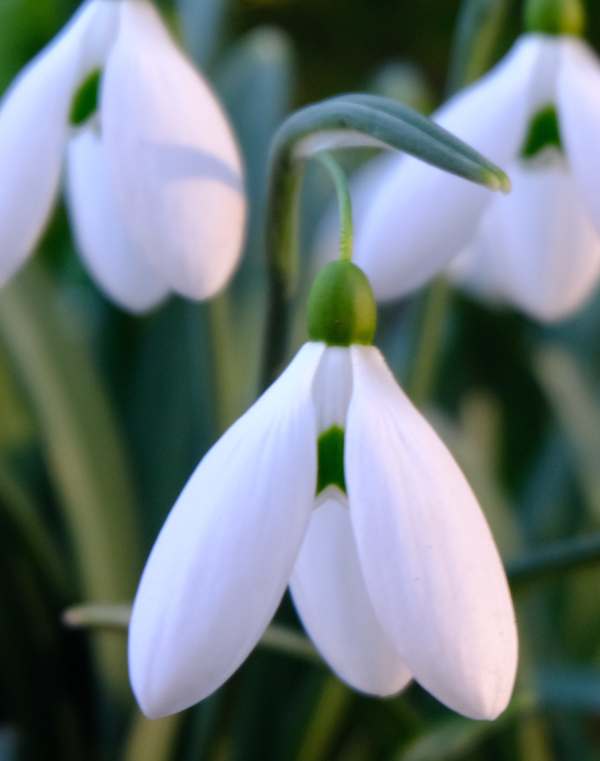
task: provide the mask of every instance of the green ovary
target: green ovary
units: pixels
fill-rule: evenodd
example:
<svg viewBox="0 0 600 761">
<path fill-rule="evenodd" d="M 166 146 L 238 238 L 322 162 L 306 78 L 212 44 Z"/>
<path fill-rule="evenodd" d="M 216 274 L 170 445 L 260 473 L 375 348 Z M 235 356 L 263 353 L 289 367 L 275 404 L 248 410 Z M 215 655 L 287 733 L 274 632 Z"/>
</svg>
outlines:
<svg viewBox="0 0 600 761">
<path fill-rule="evenodd" d="M 344 430 L 338 426 L 334 425 L 320 435 L 318 441 L 318 462 L 317 495 L 322 493 L 325 489 L 331 486 L 336 487 L 346 494 L 346 486 L 344 468 Z"/>
</svg>

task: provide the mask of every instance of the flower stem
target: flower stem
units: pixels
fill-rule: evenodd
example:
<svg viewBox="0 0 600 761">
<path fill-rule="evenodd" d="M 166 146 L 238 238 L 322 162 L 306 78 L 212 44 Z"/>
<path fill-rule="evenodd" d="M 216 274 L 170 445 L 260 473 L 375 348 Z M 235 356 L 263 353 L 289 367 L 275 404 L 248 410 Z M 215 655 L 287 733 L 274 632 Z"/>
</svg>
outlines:
<svg viewBox="0 0 600 761">
<path fill-rule="evenodd" d="M 267 210 L 267 228 L 266 251 L 269 276 L 269 299 L 264 348 L 263 385 L 268 385 L 276 375 L 285 356 L 291 304 L 294 296 L 298 265 L 298 212 L 303 163 L 324 150 L 345 147 L 376 146 L 404 151 L 435 166 L 496 190 L 507 189 L 509 180 L 501 170 L 465 144 L 415 111 L 385 98 L 358 94 L 337 97 L 300 110 L 287 119 L 275 135 L 271 148 Z"/>
<path fill-rule="evenodd" d="M 445 318 L 450 306 L 452 294 L 451 286 L 446 279 L 440 277 L 432 285 L 426 293 L 424 297 L 418 338 L 419 342 L 409 383 L 410 396 L 417 406 L 421 406 L 427 402 L 433 392 L 440 358 L 440 351 L 444 336 Z"/>
<path fill-rule="evenodd" d="M 345 174 L 337 162 L 329 152 L 318 153 L 317 158 L 323 166 L 327 169 L 335 187 L 338 204 L 340 230 L 339 239 L 340 260 L 344 261 L 351 261 L 353 252 L 353 232 L 352 203 L 347 180 Z"/>
<path fill-rule="evenodd" d="M 506 4 L 495 0 L 465 0 L 462 5 L 455 35 L 447 92 L 450 96 L 483 74 L 489 66 L 506 18 Z M 444 336 L 444 325 L 452 300 L 451 287 L 445 279 L 441 278 L 432 284 L 424 298 L 418 348 L 416 352 L 410 385 L 412 400 L 421 407 L 430 397 L 434 390 L 441 349 Z"/>
</svg>

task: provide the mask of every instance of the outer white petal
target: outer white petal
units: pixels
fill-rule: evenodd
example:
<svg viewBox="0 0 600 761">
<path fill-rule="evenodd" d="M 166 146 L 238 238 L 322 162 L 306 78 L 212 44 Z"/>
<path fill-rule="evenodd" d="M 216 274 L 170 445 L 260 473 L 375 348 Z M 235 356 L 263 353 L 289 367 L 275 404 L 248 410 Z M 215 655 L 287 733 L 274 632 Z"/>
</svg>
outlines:
<svg viewBox="0 0 600 761">
<path fill-rule="evenodd" d="M 212 693 L 237 669 L 259 639 L 282 598 L 310 517 L 316 485 L 316 416 L 310 392 L 323 347 L 319 344 L 306 344 L 283 375 L 239 421 L 219 440 L 198 466 L 172 510 L 149 557 L 134 603 L 129 638 L 130 679 L 142 710 L 152 718 L 182 710 Z"/>
<path fill-rule="evenodd" d="M 59 183 L 64 149 L 68 132 L 68 119 L 72 98 L 78 85 L 90 71 L 101 65 L 114 28 L 117 2 L 94 0 L 85 4 L 82 9 L 57 37 L 21 72 L 7 92 L 0 107 L 0 272 L 0 284 L 4 283 L 17 269 L 38 241 L 51 210 Z"/>
<path fill-rule="evenodd" d="M 395 166 L 374 196 L 361 225 L 357 225 L 356 261 L 368 274 L 378 299 L 396 298 L 419 286 L 447 265 L 450 259 L 465 247 L 485 206 L 493 197 L 490 191 L 412 158 L 394 158 Z M 501 166 L 513 160 L 523 142 L 534 102 L 530 86 L 533 77 L 538 71 L 541 57 L 545 59 L 545 43 L 540 37 L 526 36 L 519 41 L 508 55 L 482 79 L 450 100 L 434 117 L 436 121 Z"/>
<path fill-rule="evenodd" d="M 347 505 L 331 497 L 315 509 L 292 576 L 291 589 L 295 605 L 307 631 L 323 656 L 339 676 L 353 687 L 367 693 L 383 696 L 398 693 L 412 677 L 375 616 L 360 568 Z"/>
<path fill-rule="evenodd" d="M 67 198 L 74 231 L 80 253 L 91 274 L 103 290 L 119 305 L 134 312 L 142 312 L 158 304 L 169 292 L 163 280 L 131 243 L 117 207 L 108 174 L 103 144 L 98 133 L 92 128 L 80 131 L 71 141 L 68 149 L 67 176 Z"/>
<path fill-rule="evenodd" d="M 558 107 L 562 141 L 572 170 L 596 228 L 600 233 L 600 152 L 598 148 L 600 137 L 600 63 L 589 47 L 582 42 L 571 41 L 565 48 L 558 84 Z"/>
<path fill-rule="evenodd" d="M 580 308 L 596 286 L 600 273 L 600 237 L 584 208 L 572 175 L 564 159 L 555 151 L 545 151 L 539 158 L 514 165 L 511 169 L 513 192 L 507 197 L 497 198 L 486 213 L 478 235 L 479 249 L 470 269 L 462 273 L 464 284 L 476 291 L 492 293 L 514 304 L 536 318 L 545 321 L 553 321 L 565 318 Z"/>
<path fill-rule="evenodd" d="M 482 513 L 461 471 L 437 435 L 398 387 L 379 352 L 375 348 L 353 347 L 354 392 L 349 409 L 346 442 L 346 473 L 351 517 L 364 577 L 376 613 L 416 680 L 435 696 L 454 710 L 474 718 L 494 718 L 505 708 L 512 692 L 517 659 L 517 639 L 512 604 L 502 564 Z"/>
<path fill-rule="evenodd" d="M 146 0 L 129 0 L 123 4 L 120 33 L 107 67 L 102 90 L 102 121 L 111 173 L 120 206 L 134 242 L 175 290 L 192 298 L 207 298 L 223 287 L 236 268 L 243 241 L 246 208 L 240 159 L 234 138 L 221 108 L 208 86 L 171 40 L 158 14 Z"/>
</svg>

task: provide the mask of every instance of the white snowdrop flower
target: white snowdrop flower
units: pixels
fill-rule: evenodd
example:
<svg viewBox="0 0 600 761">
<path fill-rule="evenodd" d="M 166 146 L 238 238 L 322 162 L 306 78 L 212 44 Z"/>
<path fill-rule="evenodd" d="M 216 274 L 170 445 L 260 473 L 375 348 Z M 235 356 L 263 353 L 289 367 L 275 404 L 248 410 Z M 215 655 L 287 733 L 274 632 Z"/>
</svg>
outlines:
<svg viewBox="0 0 600 761">
<path fill-rule="evenodd" d="M 288 585 L 304 626 L 320 652 L 340 678 L 358 690 L 380 696 L 396 694 L 413 678 L 451 708 L 470 717 L 492 719 L 504 709 L 512 692 L 517 660 L 517 637 L 512 604 L 504 570 L 484 517 L 464 476 L 443 443 L 397 385 L 380 352 L 371 345 L 375 327 L 375 302 L 368 282 L 360 269 L 348 262 L 334 262 L 321 273 L 311 294 L 308 341 L 285 371 L 244 416 L 227 431 L 199 464 L 169 515 L 147 562 L 133 607 L 129 638 L 130 678 L 140 706 L 150 718 L 177 712 L 212 694 L 237 669 L 257 643 L 274 614 Z"/>
<path fill-rule="evenodd" d="M 450 276 L 474 293 L 513 304 L 542 321 L 562 319 L 578 309 L 596 286 L 600 272 L 600 153 L 597 148 L 600 132 L 600 62 L 586 43 L 569 34 L 526 33 L 490 72 L 447 102 L 434 116 L 435 120 L 507 170 L 513 184 L 512 194 L 502 197 L 411 158 L 388 158 L 378 173 L 370 172 L 367 192 L 362 181 L 363 212 L 357 220 L 356 261 L 370 277 L 379 300 L 396 298 L 419 286 L 452 263 Z M 571 14 L 567 19 L 573 32 L 579 18 Z M 431 224 L 431 206 L 436 210 L 436 224 Z"/>
<path fill-rule="evenodd" d="M 208 298 L 224 286 L 237 264 L 243 241 L 246 208 L 240 158 L 234 137 L 215 95 L 172 40 L 157 11 L 147 0 L 87 0 L 64 30 L 17 76 L 0 106 L 0 285 L 14 274 L 39 241 L 55 201 L 65 160 L 68 205 L 78 247 L 91 275 L 113 300 L 131 311 L 142 311 L 159 303 L 171 290 L 191 298 Z"/>
</svg>

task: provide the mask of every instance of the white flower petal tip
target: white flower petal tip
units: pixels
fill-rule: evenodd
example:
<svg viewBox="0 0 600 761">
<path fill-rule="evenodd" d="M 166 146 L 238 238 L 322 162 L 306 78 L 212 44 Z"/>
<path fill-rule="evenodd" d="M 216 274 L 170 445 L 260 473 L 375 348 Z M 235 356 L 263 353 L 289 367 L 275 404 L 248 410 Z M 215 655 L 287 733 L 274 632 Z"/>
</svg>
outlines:
<svg viewBox="0 0 600 761">
<path fill-rule="evenodd" d="M 361 572 L 347 506 L 340 492 L 339 499 L 328 497 L 314 511 L 291 580 L 291 591 L 295 606 L 309 635 L 324 658 L 340 678 L 354 688 L 365 693 L 382 697 L 397 694 L 409 683 L 411 676 L 389 638 L 375 617 Z"/>
<path fill-rule="evenodd" d="M 241 162 L 236 142 L 223 112 L 212 91 L 172 41 L 157 12 L 146 0 L 131 0 L 123 4 L 119 36 L 111 54 L 103 79 L 101 102 L 103 128 L 112 178 L 120 207 L 130 226 L 134 242 L 171 287 L 182 295 L 196 299 L 208 298 L 223 288 L 232 275 L 239 261 L 245 234 L 246 203 Z"/>
<path fill-rule="evenodd" d="M 368 275 L 378 300 L 388 300 L 398 298 L 420 286 L 447 266 L 451 259 L 465 248 L 486 205 L 492 198 L 490 191 L 410 157 L 392 157 L 386 179 L 373 194 L 361 224 L 356 226 L 355 261 Z M 543 43 L 540 39 L 528 36 L 519 41 L 508 55 L 482 79 L 454 97 L 434 117 L 435 121 L 471 145 L 500 166 L 506 166 L 518 152 L 526 133 L 531 104 L 529 83 L 538 70 Z"/>
<path fill-rule="evenodd" d="M 168 293 L 168 289 L 163 280 L 141 256 L 131 243 L 115 202 L 108 174 L 105 153 L 100 136 L 92 129 L 81 130 L 71 141 L 68 149 L 67 172 L 67 199 L 74 233 L 80 253 L 92 276 L 111 299 L 124 309 L 134 313 L 146 312 L 164 300 Z"/>
<path fill-rule="evenodd" d="M 109 40 L 116 24 L 117 3 L 95 0 L 85 4 L 63 31 L 25 67 L 9 89 L 0 106 L 0 207 L 2 214 L 0 221 L 0 284 L 5 283 L 14 273 L 37 243 L 52 209 L 58 188 L 68 129 L 68 117 L 72 99 L 77 87 L 93 69 L 101 65 L 107 53 Z"/>
<path fill-rule="evenodd" d="M 575 181 L 565 161 L 557 151 L 548 149 L 534 159 L 516 164 L 510 169 L 515 188 L 511 196 L 495 198 L 483 219 L 470 252 L 455 264 L 452 275 L 461 285 L 472 292 L 512 303 L 537 320 L 550 323 L 565 319 L 580 309 L 596 287 L 600 273 L 600 237 L 583 206 Z"/>
<path fill-rule="evenodd" d="M 506 706 L 513 690 L 518 655 L 518 643 L 513 607 L 504 570 L 485 519 L 461 471 L 437 435 L 398 387 L 379 352 L 371 347 L 352 347 L 353 393 L 348 414 L 345 459 L 350 512 L 360 563 L 371 602 L 380 622 L 416 680 L 434 696 L 454 710 L 472 718 L 494 719 Z"/>
<path fill-rule="evenodd" d="M 180 711 L 210 695 L 239 667 L 263 633 L 283 596 L 311 515 L 316 482 L 316 414 L 312 397 L 313 380 L 324 348 L 321 344 L 306 344 L 282 376 L 237 423 L 224 434 L 198 466 L 170 514 L 150 555 L 135 599 L 129 635 L 129 669 L 134 692 L 145 715 L 157 717 Z"/>
</svg>

